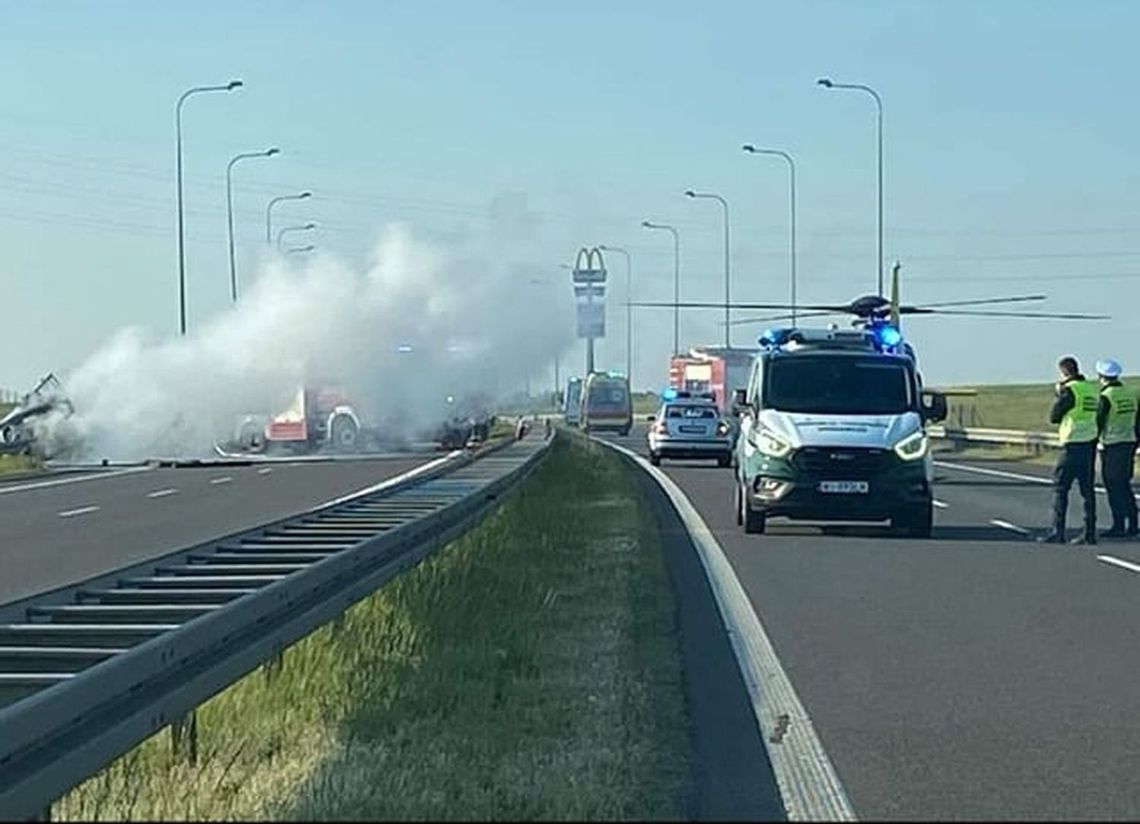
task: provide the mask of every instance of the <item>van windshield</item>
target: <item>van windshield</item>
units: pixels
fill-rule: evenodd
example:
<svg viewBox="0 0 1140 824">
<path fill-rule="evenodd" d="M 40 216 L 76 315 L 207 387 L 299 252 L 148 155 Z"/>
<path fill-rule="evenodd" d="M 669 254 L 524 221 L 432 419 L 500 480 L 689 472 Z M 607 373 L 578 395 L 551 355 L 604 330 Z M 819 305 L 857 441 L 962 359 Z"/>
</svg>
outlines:
<svg viewBox="0 0 1140 824">
<path fill-rule="evenodd" d="M 897 360 L 871 356 L 851 356 L 804 355 L 788 358 L 774 358 L 766 365 L 762 406 L 786 412 L 829 414 L 860 414 L 873 415 L 900 414 L 914 408 L 913 384 L 907 364 Z"/>
<path fill-rule="evenodd" d="M 590 412 L 623 412 L 629 406 L 629 396 L 624 384 L 594 384 L 588 389 L 587 407 Z"/>
</svg>

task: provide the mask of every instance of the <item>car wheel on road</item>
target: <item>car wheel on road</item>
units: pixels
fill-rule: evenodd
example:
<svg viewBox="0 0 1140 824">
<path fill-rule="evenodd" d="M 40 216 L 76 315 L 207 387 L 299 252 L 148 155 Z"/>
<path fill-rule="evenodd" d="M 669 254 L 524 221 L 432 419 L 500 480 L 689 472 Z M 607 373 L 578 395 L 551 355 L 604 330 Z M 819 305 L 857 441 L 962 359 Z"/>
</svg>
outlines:
<svg viewBox="0 0 1140 824">
<path fill-rule="evenodd" d="M 766 529 L 766 518 L 764 513 L 754 511 L 749 502 L 746 490 L 742 485 L 739 492 L 740 505 L 738 517 L 745 533 L 750 534 L 763 534 Z"/>
<path fill-rule="evenodd" d="M 735 490 L 734 506 L 735 512 L 735 519 L 737 526 L 743 525 L 743 506 L 742 499 L 743 495 L 742 486 L 738 478 L 734 486 Z"/>
<path fill-rule="evenodd" d="M 902 512 L 892 518 L 891 525 L 893 530 L 912 538 L 926 539 L 931 537 L 933 524 L 933 506 L 930 501 Z"/>
<path fill-rule="evenodd" d="M 650 463 L 654 466 L 661 466 L 661 455 L 654 453 L 650 453 Z"/>
</svg>

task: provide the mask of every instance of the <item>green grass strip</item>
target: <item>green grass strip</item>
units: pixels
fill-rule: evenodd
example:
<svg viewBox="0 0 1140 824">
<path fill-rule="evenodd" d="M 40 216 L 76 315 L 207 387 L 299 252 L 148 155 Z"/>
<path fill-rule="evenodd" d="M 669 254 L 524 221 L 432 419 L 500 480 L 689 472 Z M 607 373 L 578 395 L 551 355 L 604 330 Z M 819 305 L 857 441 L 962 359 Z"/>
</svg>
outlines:
<svg viewBox="0 0 1140 824">
<path fill-rule="evenodd" d="M 327 626 L 285 652 L 283 669 L 271 679 L 255 672 L 199 708 L 200 761 L 196 767 L 172 759 L 168 735 L 157 735 L 59 801 L 52 814 L 59 819 L 678 819 L 691 775 L 674 607 L 654 520 L 628 467 L 608 451 L 575 437 L 558 439 L 545 463 L 478 528 L 347 612 L 341 627 Z"/>
</svg>

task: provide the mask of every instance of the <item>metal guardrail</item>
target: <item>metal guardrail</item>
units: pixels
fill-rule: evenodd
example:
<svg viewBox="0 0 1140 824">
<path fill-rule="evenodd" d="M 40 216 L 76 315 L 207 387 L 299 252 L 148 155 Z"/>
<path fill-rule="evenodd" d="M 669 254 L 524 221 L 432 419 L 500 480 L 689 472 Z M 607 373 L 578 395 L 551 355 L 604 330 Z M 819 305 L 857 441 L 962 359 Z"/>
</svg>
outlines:
<svg viewBox="0 0 1140 824">
<path fill-rule="evenodd" d="M 1020 445 L 1038 450 L 1060 448 L 1057 433 L 1031 432 L 1027 431 L 968 427 L 964 428 L 957 428 L 941 426 L 932 426 L 927 429 L 929 437 L 963 445 L 972 444 Z"/>
<path fill-rule="evenodd" d="M 534 468 L 549 442 L 531 437 L 460 457 L 404 482 L 88 580 L 0 608 L 0 820 L 20 820 L 40 815 L 57 798 L 165 726 L 192 732 L 195 707 L 261 664 L 274 660 L 285 649 L 468 529 Z"/>
</svg>

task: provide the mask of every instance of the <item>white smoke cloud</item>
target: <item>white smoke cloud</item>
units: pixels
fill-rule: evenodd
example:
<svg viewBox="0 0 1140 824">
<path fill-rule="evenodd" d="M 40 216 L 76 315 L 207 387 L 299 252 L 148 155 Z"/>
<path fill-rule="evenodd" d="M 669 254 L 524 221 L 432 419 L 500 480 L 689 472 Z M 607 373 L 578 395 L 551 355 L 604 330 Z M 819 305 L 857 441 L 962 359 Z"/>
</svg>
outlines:
<svg viewBox="0 0 1140 824">
<path fill-rule="evenodd" d="M 393 418 L 426 428 L 448 416 L 447 397 L 484 393 L 492 398 L 520 386 L 526 371 L 538 375 L 571 341 L 573 326 L 569 289 L 535 288 L 536 265 L 502 258 L 502 246 L 469 239 L 454 248 L 428 247 L 405 225 L 394 225 L 383 230 L 371 263 L 362 274 L 334 257 L 318 257 L 300 268 L 280 259 L 267 263 L 235 309 L 211 319 L 182 339 L 153 341 L 136 328 L 124 329 L 63 380 L 75 410 L 68 422 L 48 421 L 49 449 L 59 450 L 64 437 L 81 447 L 72 457 L 125 459 L 212 455 L 214 440 L 231 438 L 241 415 L 283 411 L 301 385 L 342 387 L 362 413 L 374 421 Z"/>
</svg>

